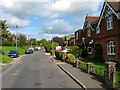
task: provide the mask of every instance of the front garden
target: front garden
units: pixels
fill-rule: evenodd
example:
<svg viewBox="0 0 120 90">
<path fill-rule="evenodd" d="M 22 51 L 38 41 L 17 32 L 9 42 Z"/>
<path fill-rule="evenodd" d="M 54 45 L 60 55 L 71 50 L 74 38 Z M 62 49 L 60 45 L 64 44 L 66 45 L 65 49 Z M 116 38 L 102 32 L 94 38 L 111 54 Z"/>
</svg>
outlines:
<svg viewBox="0 0 120 90">
<path fill-rule="evenodd" d="M 80 68 L 84 70 L 85 72 L 87 69 L 87 63 L 91 62 L 92 64 L 93 62 L 93 73 L 99 77 L 103 79 L 104 79 L 105 73 L 105 62 L 102 57 L 102 54 L 101 47 L 97 47 L 96 50 L 97 51 L 99 51 L 95 54 L 95 58 L 91 61 L 87 60 L 87 56 L 88 56 L 87 50 L 83 48 L 79 48 L 78 46 L 66 46 L 61 48 L 61 50 L 56 50 L 56 47 L 59 46 L 58 44 L 54 42 L 53 44 L 51 41 L 44 41 L 43 44 L 44 47 L 46 52 L 49 53 L 53 52 L 55 56 L 55 57 L 57 60 L 61 60 L 63 63 L 63 61 L 67 63 L 72 64 L 74 66 L 76 66 L 77 61 L 80 60 L 80 62 L 78 66 Z M 120 68 L 117 64 L 116 73 L 115 72 L 116 76 L 115 83 L 119 88 L 120 86 Z"/>
<path fill-rule="evenodd" d="M 76 46 L 72 46 L 74 47 L 69 47 L 70 50 L 69 51 L 66 55 L 67 56 L 62 55 L 65 53 L 58 51 L 57 52 L 55 55 L 56 55 L 56 59 L 67 62 L 68 63 L 73 65 L 74 67 L 76 64 L 77 60 L 81 59 L 79 60 L 81 60 L 78 66 L 80 68 L 86 71 L 87 69 L 87 63 L 89 63 L 90 61 L 88 61 L 86 57 L 88 56 L 86 55 L 88 55 L 86 50 L 82 49 L 80 49 Z M 93 63 L 93 73 L 99 77 L 103 79 L 104 79 L 105 73 L 105 62 L 101 61 L 103 62 L 96 62 L 99 60 L 95 60 L 91 61 L 91 63 Z M 116 74 L 115 72 L 116 76 L 116 80 L 115 81 L 117 82 L 115 82 L 118 87 L 120 87 L 120 68 L 117 64 L 116 70 Z"/>
</svg>

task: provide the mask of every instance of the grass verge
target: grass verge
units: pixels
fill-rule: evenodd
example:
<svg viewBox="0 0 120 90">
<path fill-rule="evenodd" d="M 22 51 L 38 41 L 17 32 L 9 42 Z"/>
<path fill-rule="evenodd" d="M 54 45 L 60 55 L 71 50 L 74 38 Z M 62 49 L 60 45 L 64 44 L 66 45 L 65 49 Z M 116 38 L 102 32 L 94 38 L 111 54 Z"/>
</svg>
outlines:
<svg viewBox="0 0 120 90">
<path fill-rule="evenodd" d="M 0 55 L 0 62 L 2 63 L 6 63 L 7 64 L 12 62 L 13 60 L 13 58 L 11 58 L 8 56 L 4 55 Z"/>
</svg>

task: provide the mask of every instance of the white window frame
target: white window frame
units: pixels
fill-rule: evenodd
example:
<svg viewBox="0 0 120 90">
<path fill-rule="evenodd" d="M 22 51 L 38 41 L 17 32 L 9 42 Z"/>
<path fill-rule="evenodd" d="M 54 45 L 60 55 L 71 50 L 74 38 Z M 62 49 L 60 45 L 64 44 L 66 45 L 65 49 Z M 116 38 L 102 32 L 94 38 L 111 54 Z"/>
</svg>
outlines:
<svg viewBox="0 0 120 90">
<path fill-rule="evenodd" d="M 91 35 L 91 30 L 88 26 L 87 30 L 87 34 L 89 38 Z"/>
<path fill-rule="evenodd" d="M 87 48 L 88 54 L 92 54 L 92 47 L 89 47 Z M 89 53 L 89 49 L 91 49 L 91 51 Z"/>
<path fill-rule="evenodd" d="M 113 16 L 111 15 L 112 16 L 108 16 L 107 19 L 107 30 L 113 29 Z"/>
<path fill-rule="evenodd" d="M 100 27 L 97 27 L 96 30 L 96 34 L 99 34 L 100 32 Z"/>
<path fill-rule="evenodd" d="M 110 41 L 108 42 L 107 43 L 107 54 L 110 55 L 115 55 L 115 42 L 114 41 Z"/>
<path fill-rule="evenodd" d="M 78 39 L 79 35 L 78 31 L 77 33 L 76 31 L 76 39 Z"/>
</svg>

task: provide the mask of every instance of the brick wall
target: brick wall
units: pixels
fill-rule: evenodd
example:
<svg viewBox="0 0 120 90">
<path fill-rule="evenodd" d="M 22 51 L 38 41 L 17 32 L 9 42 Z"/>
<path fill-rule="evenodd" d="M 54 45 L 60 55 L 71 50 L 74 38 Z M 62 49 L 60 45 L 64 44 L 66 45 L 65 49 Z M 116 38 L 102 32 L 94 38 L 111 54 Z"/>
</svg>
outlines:
<svg viewBox="0 0 120 90">
<path fill-rule="evenodd" d="M 120 32 L 120 20 L 118 21 L 116 16 L 114 14 L 113 16 L 113 29 L 109 30 L 107 30 L 107 20 L 106 19 L 102 19 L 100 27 L 100 33 L 98 34 L 96 34 L 96 30 L 92 32 L 92 35 L 94 39 L 94 48 L 96 44 L 101 44 L 103 48 L 103 57 L 106 58 L 111 58 L 115 61 L 116 61 L 120 60 L 120 34 L 118 36 L 118 32 L 119 34 Z M 107 42 L 112 40 L 115 41 L 116 47 L 116 52 L 115 56 L 111 55 L 107 55 Z M 95 27 L 95 25 L 92 26 Z"/>
<path fill-rule="evenodd" d="M 75 46 L 77 44 L 78 38 L 81 34 L 81 30 L 77 30 L 75 33 L 75 40 L 74 38 L 75 42 Z M 78 33 L 78 37 L 76 36 Z"/>
</svg>

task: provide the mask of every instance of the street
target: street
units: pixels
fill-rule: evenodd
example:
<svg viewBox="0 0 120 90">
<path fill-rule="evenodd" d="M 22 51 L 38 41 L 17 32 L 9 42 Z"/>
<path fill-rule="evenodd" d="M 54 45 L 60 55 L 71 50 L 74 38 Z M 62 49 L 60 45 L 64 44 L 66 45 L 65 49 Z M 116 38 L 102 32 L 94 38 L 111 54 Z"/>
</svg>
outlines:
<svg viewBox="0 0 120 90">
<path fill-rule="evenodd" d="M 74 81 L 58 67 L 55 63 L 50 60 L 49 56 L 47 56 L 41 51 L 37 51 L 39 52 L 35 52 L 35 53 L 22 56 L 18 61 L 17 59 L 13 66 L 7 70 L 4 70 L 2 74 L 2 88 L 82 88 Z"/>
</svg>

